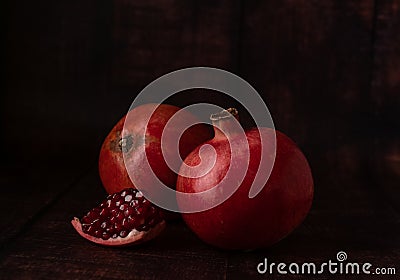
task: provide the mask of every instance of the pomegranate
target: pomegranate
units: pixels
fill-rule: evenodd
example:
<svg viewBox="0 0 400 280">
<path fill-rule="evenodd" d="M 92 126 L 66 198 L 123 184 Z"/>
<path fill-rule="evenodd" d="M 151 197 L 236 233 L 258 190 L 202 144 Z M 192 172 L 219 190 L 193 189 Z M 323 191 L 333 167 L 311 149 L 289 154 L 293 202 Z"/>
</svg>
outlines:
<svg viewBox="0 0 400 280">
<path fill-rule="evenodd" d="M 75 217 L 71 222 L 74 227 L 81 236 L 95 243 L 110 246 L 121 246 L 142 243 L 155 237 L 164 229 L 165 223 L 162 217 L 160 209 L 153 205 L 145 198 L 141 192 L 133 188 L 129 188 L 108 196 L 100 205 L 91 210 L 80 220 Z"/>
<path fill-rule="evenodd" d="M 188 123 L 194 123 L 199 122 L 194 115 L 175 106 L 163 104 L 146 104 L 137 107 L 132 110 L 117 123 L 106 138 L 101 148 L 99 159 L 99 171 L 102 182 L 107 192 L 110 194 L 120 191 L 125 188 L 137 188 L 130 179 L 125 164 L 130 167 L 129 174 L 135 178 L 135 182 L 140 182 L 143 188 L 150 184 L 148 171 L 144 172 L 142 167 L 147 159 L 152 170 L 161 182 L 170 188 L 175 189 L 177 174 L 169 168 L 165 160 L 162 152 L 168 151 L 175 152 L 177 143 L 172 136 L 184 130 L 184 125 Z M 185 130 L 179 142 L 179 152 L 181 157 L 184 158 L 197 146 L 203 142 L 212 138 L 212 130 L 207 126 L 203 124 L 196 124 Z M 167 123 L 178 110 L 180 115 L 173 125 L 165 129 Z M 161 147 L 161 137 L 164 133 L 163 142 L 163 150 Z M 180 162 L 176 168 L 179 171 Z"/>
<path fill-rule="evenodd" d="M 281 132 L 268 128 L 254 128 L 246 132 L 244 137 L 230 128 L 237 117 L 237 110 L 229 109 L 212 116 L 215 133 L 214 139 L 204 142 L 215 149 L 201 149 L 202 145 L 189 154 L 185 160 L 177 180 L 177 191 L 185 193 L 202 193 L 202 199 L 189 201 L 177 198 L 179 207 L 186 206 L 191 203 L 204 203 L 215 200 L 218 193 L 224 193 L 224 188 L 229 188 L 229 184 L 240 182 L 236 175 L 235 170 L 247 162 L 240 157 L 243 153 L 239 138 L 247 140 L 249 155 L 249 163 L 248 168 L 236 192 L 222 203 L 213 208 L 200 212 L 182 214 L 183 218 L 188 226 L 205 242 L 218 247 L 228 249 L 240 249 L 247 250 L 267 247 L 277 242 L 294 230 L 305 218 L 311 206 L 313 197 L 313 181 L 311 171 L 306 159 L 294 142 Z M 261 156 L 268 160 L 273 159 L 275 149 L 271 145 L 276 134 L 276 148 L 275 161 L 270 177 L 260 192 L 254 198 L 249 198 L 249 192 L 259 167 L 261 171 L 265 166 L 260 166 Z M 198 166 L 201 161 L 213 157 L 212 152 L 216 153 L 216 159 L 214 165 L 209 172 L 202 176 L 196 176 L 195 172 L 204 174 L 204 170 L 191 171 L 193 176 L 187 177 L 181 175 L 191 173 L 187 170 L 191 167 Z M 261 147 L 261 135 L 269 140 L 266 147 Z M 208 193 L 204 192 L 211 189 L 218 184 L 220 191 Z M 224 178 L 230 166 L 233 170 L 231 178 Z M 237 148 L 231 151 L 230 146 Z M 225 129 L 225 134 L 220 131 Z"/>
</svg>

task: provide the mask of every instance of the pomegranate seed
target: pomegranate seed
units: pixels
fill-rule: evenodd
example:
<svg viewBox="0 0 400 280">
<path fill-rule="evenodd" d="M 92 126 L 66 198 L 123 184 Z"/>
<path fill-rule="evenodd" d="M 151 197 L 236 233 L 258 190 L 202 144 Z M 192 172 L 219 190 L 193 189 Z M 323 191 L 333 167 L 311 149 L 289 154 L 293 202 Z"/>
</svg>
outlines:
<svg viewBox="0 0 400 280">
<path fill-rule="evenodd" d="M 135 226 L 135 219 L 130 216 L 128 216 L 127 221 L 126 220 L 128 228 L 134 228 Z"/>
<path fill-rule="evenodd" d="M 114 204 L 118 207 L 121 205 L 121 201 L 119 200 Z"/>
<path fill-rule="evenodd" d="M 134 200 L 130 202 L 129 205 L 131 207 L 136 207 L 138 204 L 139 203 L 135 200 Z"/>
<path fill-rule="evenodd" d="M 131 207 L 126 207 L 128 208 L 124 211 L 124 215 L 127 217 L 131 216 L 135 212 L 133 208 Z"/>
<path fill-rule="evenodd" d="M 140 192 L 136 192 L 135 197 L 138 198 L 142 198 L 143 196 L 144 195 Z"/>
<path fill-rule="evenodd" d="M 115 223 L 113 227 L 114 227 L 115 231 L 119 233 L 124 227 L 122 223 Z"/>
<path fill-rule="evenodd" d="M 105 200 L 101 203 L 100 208 L 105 208 L 110 206 L 111 200 L 112 199 L 107 199 Z"/>
<path fill-rule="evenodd" d="M 102 236 L 102 232 L 100 230 L 96 230 L 96 232 L 95 230 L 93 235 L 98 238 L 100 238 Z"/>
<path fill-rule="evenodd" d="M 100 212 L 100 216 L 103 217 L 107 217 L 109 214 L 109 212 L 107 208 L 103 208 Z"/>
<path fill-rule="evenodd" d="M 82 223 L 85 224 L 89 224 L 91 222 L 91 218 L 90 220 L 89 216 L 84 216 L 82 219 Z"/>
<path fill-rule="evenodd" d="M 116 216 L 116 218 L 118 222 L 122 222 L 123 218 L 124 218 L 124 214 L 122 212 L 118 212 Z"/>
<path fill-rule="evenodd" d="M 116 217 L 116 216 L 118 212 L 116 209 L 111 209 L 110 214 L 112 217 Z"/>
<path fill-rule="evenodd" d="M 109 239 L 110 237 L 110 236 L 107 232 L 103 232 L 102 239 L 105 240 Z"/>
</svg>

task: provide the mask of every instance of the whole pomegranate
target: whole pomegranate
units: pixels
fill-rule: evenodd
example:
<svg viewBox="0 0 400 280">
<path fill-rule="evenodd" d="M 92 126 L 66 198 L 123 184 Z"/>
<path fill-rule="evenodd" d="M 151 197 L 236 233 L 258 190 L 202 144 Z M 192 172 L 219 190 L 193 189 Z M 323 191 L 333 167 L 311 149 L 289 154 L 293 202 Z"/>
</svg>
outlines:
<svg viewBox="0 0 400 280">
<path fill-rule="evenodd" d="M 179 206 L 186 206 L 191 203 L 204 203 L 216 200 L 216 196 L 224 192 L 232 184 L 240 182 L 236 170 L 247 162 L 242 156 L 245 147 L 240 139 L 245 139 L 248 144 L 249 158 L 247 171 L 236 192 L 222 203 L 215 207 L 201 212 L 181 214 L 186 223 L 203 241 L 218 247 L 228 249 L 248 249 L 265 248 L 277 242 L 286 236 L 304 220 L 311 206 L 313 197 L 313 181 L 311 171 L 306 159 L 294 142 L 282 133 L 268 128 L 256 128 L 245 132 L 245 138 L 234 130 L 230 129 L 238 112 L 234 109 L 229 109 L 212 116 L 215 132 L 215 137 L 203 144 L 211 145 L 214 149 L 201 149 L 203 145 L 198 147 L 186 157 L 177 180 L 177 191 L 188 193 L 202 193 L 202 199 L 189 201 L 177 197 Z M 255 178 L 258 168 L 262 171 L 265 166 L 260 166 L 261 156 L 268 160 L 273 160 L 274 150 L 271 144 L 276 133 L 276 149 L 275 162 L 268 181 L 259 193 L 253 198 L 249 198 L 249 192 Z M 188 171 L 191 167 L 200 166 L 200 161 L 215 157 L 214 166 L 205 175 L 203 170 Z M 267 146 L 261 148 L 261 135 L 267 139 Z M 220 189 L 215 192 L 205 192 L 217 185 Z M 230 178 L 224 178 L 231 166 Z M 190 177 L 180 175 L 190 173 Z"/>
<path fill-rule="evenodd" d="M 144 104 L 133 109 L 116 124 L 106 138 L 101 148 L 99 159 L 99 171 L 102 182 L 107 192 L 111 194 L 126 188 L 137 188 L 132 182 L 127 171 L 126 166 L 130 166 L 129 174 L 135 177 L 135 182 L 139 182 L 144 185 L 151 184 L 148 180 L 149 174 L 143 171 L 142 167 L 147 160 L 151 168 L 160 181 L 169 187 L 175 189 L 177 174 L 169 168 L 164 158 L 163 152 L 176 151 L 177 142 L 172 136 L 183 131 L 184 125 L 191 122 L 194 123 L 198 121 L 194 115 L 175 106 L 164 104 Z M 212 133 L 211 128 L 203 124 L 197 124 L 185 130 L 179 142 L 179 153 L 183 159 L 198 145 L 212 137 Z M 174 124 L 165 129 L 167 123 L 171 118 L 179 110 L 179 118 L 175 118 Z M 163 133 L 163 146 L 163 150 L 161 146 L 161 140 Z"/>
</svg>

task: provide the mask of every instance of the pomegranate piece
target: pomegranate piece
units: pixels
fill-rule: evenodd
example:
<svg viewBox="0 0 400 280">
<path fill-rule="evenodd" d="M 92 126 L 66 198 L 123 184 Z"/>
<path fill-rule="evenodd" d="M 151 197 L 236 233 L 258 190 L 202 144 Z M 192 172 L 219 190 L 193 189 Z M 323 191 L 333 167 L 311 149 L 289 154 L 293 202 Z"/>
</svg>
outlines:
<svg viewBox="0 0 400 280">
<path fill-rule="evenodd" d="M 162 217 L 161 210 L 146 199 L 140 191 L 132 188 L 128 188 L 108 196 L 100 205 L 91 210 L 80 220 L 75 217 L 71 222 L 74 227 L 81 236 L 95 243 L 110 246 L 121 246 L 142 243 L 158 236 L 165 227 L 165 223 Z"/>
</svg>

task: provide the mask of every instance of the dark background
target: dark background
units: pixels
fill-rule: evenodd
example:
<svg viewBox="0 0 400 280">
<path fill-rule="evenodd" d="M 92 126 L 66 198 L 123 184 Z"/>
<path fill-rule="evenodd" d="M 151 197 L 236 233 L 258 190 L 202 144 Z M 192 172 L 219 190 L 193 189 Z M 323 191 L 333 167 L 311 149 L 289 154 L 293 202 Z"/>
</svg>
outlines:
<svg viewBox="0 0 400 280">
<path fill-rule="evenodd" d="M 198 279 L 257 277 L 256 266 L 265 256 L 277 261 L 323 261 L 334 258 L 337 251 L 344 250 L 352 260 L 390 267 L 400 263 L 400 189 L 400 0 L 248 1 L 243 0 L 201 1 L 167 0 L 137 1 L 60 0 L 24 1 L 2 1 L 2 18 L 4 22 L 3 81 L 1 98 L 1 164 L 1 252 L 0 275 L 21 278 L 133 277 L 149 279 L 179 277 Z M 190 66 L 209 66 L 225 69 L 246 79 L 262 96 L 273 116 L 276 128 L 287 134 L 298 143 L 309 160 L 315 178 L 315 197 L 313 209 L 303 225 L 285 240 L 267 250 L 248 253 L 220 251 L 203 244 L 179 222 L 171 225 L 164 235 L 149 245 L 127 250 L 115 250 L 95 246 L 81 239 L 68 224 L 73 215 L 81 215 L 104 196 L 96 170 L 97 158 L 102 141 L 113 126 L 127 111 L 135 97 L 149 82 L 171 71 Z M 229 107 L 233 101 L 222 95 L 198 91 L 193 94 L 178 95 L 170 100 L 171 104 L 182 106 L 202 101 Z"/>
</svg>

